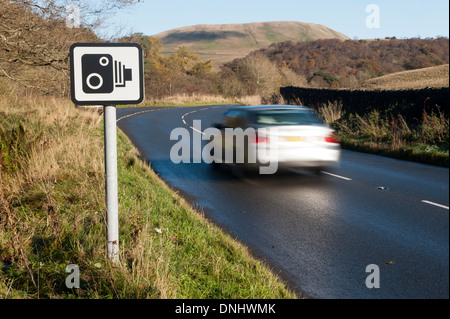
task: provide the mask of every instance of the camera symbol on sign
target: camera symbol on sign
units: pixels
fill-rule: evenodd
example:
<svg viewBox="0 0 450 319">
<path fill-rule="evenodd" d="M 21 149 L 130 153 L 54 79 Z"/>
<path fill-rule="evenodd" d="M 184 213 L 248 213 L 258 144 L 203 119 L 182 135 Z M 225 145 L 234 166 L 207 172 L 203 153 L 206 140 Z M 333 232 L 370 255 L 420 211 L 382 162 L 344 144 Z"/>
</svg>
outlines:
<svg viewBox="0 0 450 319">
<path fill-rule="evenodd" d="M 113 92 L 115 87 L 125 87 L 127 81 L 132 81 L 132 70 L 127 68 L 119 61 L 113 59 L 111 55 L 107 54 L 84 54 L 82 57 L 82 73 L 83 89 L 84 93 L 109 93 Z"/>
</svg>

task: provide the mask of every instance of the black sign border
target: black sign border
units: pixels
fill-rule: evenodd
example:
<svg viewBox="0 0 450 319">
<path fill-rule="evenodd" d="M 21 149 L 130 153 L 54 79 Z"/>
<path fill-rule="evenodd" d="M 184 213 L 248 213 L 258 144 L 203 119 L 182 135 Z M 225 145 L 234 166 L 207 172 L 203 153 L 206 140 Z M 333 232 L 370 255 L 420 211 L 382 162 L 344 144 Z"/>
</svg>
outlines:
<svg viewBox="0 0 450 319">
<path fill-rule="evenodd" d="M 133 43 L 75 43 L 71 45 L 69 54 L 70 62 L 71 99 L 74 104 L 79 105 L 116 105 L 120 104 L 124 105 L 129 104 L 137 104 L 141 103 L 144 99 L 144 90 L 143 57 L 143 53 L 142 48 L 139 44 Z M 115 47 L 136 47 L 139 52 L 139 69 L 140 79 L 139 88 L 140 92 L 139 93 L 140 97 L 136 100 L 113 100 L 91 101 L 78 101 L 75 97 L 74 67 L 74 63 L 73 52 L 76 47 L 102 47 L 106 48 Z"/>
</svg>

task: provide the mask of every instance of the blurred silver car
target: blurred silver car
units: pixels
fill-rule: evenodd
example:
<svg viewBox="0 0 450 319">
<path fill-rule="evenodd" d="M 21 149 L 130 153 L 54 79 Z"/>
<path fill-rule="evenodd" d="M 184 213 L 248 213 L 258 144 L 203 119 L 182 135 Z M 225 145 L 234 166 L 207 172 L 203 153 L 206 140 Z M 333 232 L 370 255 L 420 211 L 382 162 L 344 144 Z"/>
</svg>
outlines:
<svg viewBox="0 0 450 319">
<path fill-rule="evenodd" d="M 213 163 L 222 163 L 243 169 L 251 169 L 257 167 L 266 167 L 275 163 L 277 168 L 294 168 L 301 167 L 311 169 L 318 173 L 326 167 L 338 165 L 340 157 L 340 141 L 336 138 L 334 130 L 323 123 L 311 108 L 303 106 L 273 105 L 264 105 L 262 106 L 246 106 L 230 108 L 225 114 L 222 122 L 214 125 L 221 131 L 221 137 L 213 139 L 215 150 L 212 155 Z"/>
</svg>

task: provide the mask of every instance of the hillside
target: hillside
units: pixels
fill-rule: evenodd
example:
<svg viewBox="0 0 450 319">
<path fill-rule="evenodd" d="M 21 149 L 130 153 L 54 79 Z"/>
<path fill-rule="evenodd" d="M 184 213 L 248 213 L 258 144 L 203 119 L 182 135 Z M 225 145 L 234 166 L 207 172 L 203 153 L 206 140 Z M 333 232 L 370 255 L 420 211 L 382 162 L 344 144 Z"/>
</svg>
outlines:
<svg viewBox="0 0 450 319">
<path fill-rule="evenodd" d="M 449 86 L 449 64 L 439 66 L 431 67 L 416 70 L 412 70 L 394 73 L 368 80 L 362 83 L 359 88 L 364 89 L 412 89 L 428 87 L 440 87 Z"/>
<path fill-rule="evenodd" d="M 266 47 L 272 44 L 287 41 L 299 42 L 312 41 L 319 39 L 335 39 L 346 40 L 348 37 L 338 32 L 321 25 L 291 21 L 280 21 L 276 22 L 263 22 L 239 24 L 199 25 L 183 27 L 170 30 L 154 35 L 156 37 L 162 40 L 162 45 L 161 52 L 164 54 L 170 54 L 176 51 L 178 47 L 184 46 L 194 53 L 205 59 L 210 59 L 217 63 L 222 63 L 231 61 L 236 58 L 240 58 L 244 57 L 252 51 Z"/>
<path fill-rule="evenodd" d="M 393 73 L 442 65 L 449 63 L 449 38 L 428 39 L 412 38 L 410 39 L 361 40 L 351 40 L 327 39 L 308 42 L 284 42 L 270 45 L 269 47 L 252 52 L 251 55 L 260 54 L 267 56 L 270 60 L 280 66 L 285 66 L 307 80 L 307 86 L 316 87 L 351 88 L 357 87 L 367 80 Z M 237 60 L 227 66 L 231 67 L 241 64 L 244 60 Z"/>
</svg>

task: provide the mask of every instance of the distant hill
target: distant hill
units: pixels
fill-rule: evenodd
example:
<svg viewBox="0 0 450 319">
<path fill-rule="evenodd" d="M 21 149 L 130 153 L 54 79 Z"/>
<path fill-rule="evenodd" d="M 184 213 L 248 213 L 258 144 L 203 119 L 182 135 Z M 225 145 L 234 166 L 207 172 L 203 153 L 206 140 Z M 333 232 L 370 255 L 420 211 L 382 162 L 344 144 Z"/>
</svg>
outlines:
<svg viewBox="0 0 450 319">
<path fill-rule="evenodd" d="M 406 71 L 394 73 L 368 80 L 362 83 L 362 85 L 358 88 L 365 89 L 412 89 L 430 87 L 442 87 L 449 86 L 449 64 L 444 65 L 414 70 Z"/>
<path fill-rule="evenodd" d="M 168 54 L 175 52 L 179 46 L 185 46 L 190 51 L 205 59 L 210 59 L 217 63 L 222 63 L 231 61 L 236 58 L 242 58 L 252 51 L 269 46 L 274 43 L 289 41 L 297 42 L 312 41 L 319 39 L 336 39 L 345 40 L 349 38 L 343 34 L 321 25 L 291 21 L 281 21 L 277 22 L 263 22 L 239 24 L 197 25 L 178 28 L 170 30 L 155 35 L 153 36 L 162 39 L 162 44 L 161 53 Z"/>
</svg>

